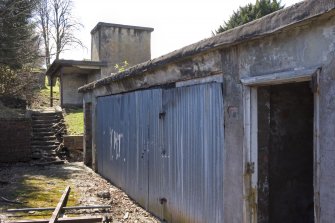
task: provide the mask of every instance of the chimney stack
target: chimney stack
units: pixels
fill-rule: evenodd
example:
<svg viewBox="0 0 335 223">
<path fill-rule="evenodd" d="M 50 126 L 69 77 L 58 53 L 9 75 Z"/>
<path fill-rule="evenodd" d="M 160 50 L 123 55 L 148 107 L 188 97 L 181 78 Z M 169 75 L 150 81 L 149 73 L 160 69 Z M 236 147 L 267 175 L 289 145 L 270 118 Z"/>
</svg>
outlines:
<svg viewBox="0 0 335 223">
<path fill-rule="evenodd" d="M 91 60 L 98 61 L 107 62 L 108 66 L 101 69 L 101 77 L 109 76 L 112 73 L 117 73 L 118 71 L 115 67 L 116 64 L 123 65 L 124 61 L 128 61 L 129 67 L 144 62 L 151 59 L 151 32 L 155 29 L 147 27 L 142 27 L 125 25 L 99 22 L 91 32 Z"/>
</svg>

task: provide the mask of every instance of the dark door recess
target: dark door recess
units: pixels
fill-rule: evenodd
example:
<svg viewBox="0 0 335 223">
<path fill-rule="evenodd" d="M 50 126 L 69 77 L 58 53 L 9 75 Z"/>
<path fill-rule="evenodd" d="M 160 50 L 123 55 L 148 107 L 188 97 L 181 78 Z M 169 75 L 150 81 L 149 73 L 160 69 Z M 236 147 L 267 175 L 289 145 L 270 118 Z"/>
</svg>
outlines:
<svg viewBox="0 0 335 223">
<path fill-rule="evenodd" d="M 258 223 L 314 223 L 313 185 L 313 111 L 314 105 L 313 94 L 308 82 L 262 87 L 258 89 L 258 216 Z"/>
</svg>

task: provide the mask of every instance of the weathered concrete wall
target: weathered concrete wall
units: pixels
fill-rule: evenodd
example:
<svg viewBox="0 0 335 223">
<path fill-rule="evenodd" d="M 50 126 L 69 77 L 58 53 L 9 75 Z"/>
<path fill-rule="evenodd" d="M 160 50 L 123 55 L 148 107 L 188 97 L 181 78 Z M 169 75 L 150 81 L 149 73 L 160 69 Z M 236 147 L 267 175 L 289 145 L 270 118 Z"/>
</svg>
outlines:
<svg viewBox="0 0 335 223">
<path fill-rule="evenodd" d="M 78 87 L 79 87 L 87 83 L 87 76 L 85 75 L 69 74 L 71 75 L 63 75 L 61 79 L 61 89 L 60 87 L 61 93 L 61 102 L 63 108 L 74 106 L 82 106 L 83 100 L 83 95 L 77 91 Z"/>
<path fill-rule="evenodd" d="M 258 76 L 275 72 L 302 68 L 307 67 L 319 66 L 323 68 L 321 75 L 320 91 L 320 160 L 320 171 L 318 175 L 320 183 L 320 193 L 315 195 L 317 199 L 320 195 L 320 213 L 320 222 L 332 222 L 335 217 L 335 193 L 334 189 L 335 185 L 333 168 L 335 162 L 334 135 L 329 134 L 335 131 L 335 106 L 334 100 L 335 96 L 335 83 L 334 74 L 335 70 L 333 58 L 335 58 L 335 21 L 334 17 L 326 19 L 321 17 L 309 23 L 291 30 L 264 38 L 239 45 L 239 70 L 240 78 L 252 76 Z"/>
<path fill-rule="evenodd" d="M 17 162 L 26 161 L 30 160 L 31 152 L 32 152 L 31 147 L 32 130 L 31 125 L 31 119 L 0 119 L 0 162 Z"/>
<path fill-rule="evenodd" d="M 93 89 L 93 95 L 97 96 L 104 95 L 120 93 L 129 91 L 131 89 L 143 89 L 151 87 L 157 85 L 163 85 L 180 81 L 184 81 L 194 79 L 206 77 L 219 74 L 222 74 L 221 59 L 220 53 L 218 51 L 214 51 L 198 55 L 192 58 L 187 58 L 182 61 L 177 63 L 171 64 L 155 71 L 147 72 L 142 75 L 138 75 L 131 78 L 124 79 L 123 81 L 116 81 L 104 86 L 97 88 Z"/>
<path fill-rule="evenodd" d="M 101 78 L 101 76 L 100 72 L 98 72 L 94 74 L 87 75 L 87 83 L 90 83 L 97 80 Z"/>
<path fill-rule="evenodd" d="M 319 184 L 320 188 L 320 218 L 320 222 L 330 223 L 334 221 L 335 217 L 335 170 L 334 172 L 335 164 L 335 139 L 334 135 L 335 129 L 335 49 L 329 57 L 328 64 L 324 66 L 324 68 L 320 76 L 320 118 L 319 122 L 320 126 L 320 165 L 320 180 Z"/>
<path fill-rule="evenodd" d="M 298 26 L 293 29 L 277 33 L 268 37 L 248 42 L 238 45 L 239 57 L 239 73 L 241 78 L 252 76 L 257 76 L 265 74 L 270 74 L 274 72 L 317 66 L 322 66 L 327 62 L 328 58 L 332 56 L 335 46 L 335 19 L 324 18 L 322 17 Z"/>
<path fill-rule="evenodd" d="M 224 209 L 224 222 L 238 223 L 243 221 L 243 212 L 237 213 L 232 210 L 243 210 L 243 175 L 244 177 L 243 162 L 243 98 L 242 86 L 240 83 L 238 75 L 239 71 L 236 61 L 238 61 L 238 52 L 236 47 L 231 48 L 221 52 L 224 83 L 224 106 L 225 140 L 224 144 L 225 152 L 225 161 L 224 159 L 225 166 L 224 189 L 225 204 Z"/>
<path fill-rule="evenodd" d="M 113 67 L 117 64 L 122 65 L 124 61 L 128 61 L 129 67 L 146 61 L 151 59 L 151 33 L 154 29 L 131 26 L 128 26 L 115 24 L 111 24 L 99 23 L 96 28 L 92 32 L 92 43 L 91 59 L 99 61 L 105 61 L 109 64 L 106 68 L 102 68 L 101 75 L 109 75 L 112 73 L 116 73 L 119 71 Z"/>
<path fill-rule="evenodd" d="M 332 222 L 335 217 L 335 184 L 334 175 L 335 151 L 334 147 L 335 141 L 334 133 L 335 129 L 335 58 L 335 22 L 334 11 L 327 15 L 313 18 L 295 25 L 285 26 L 277 30 L 275 24 L 259 23 L 272 28 L 272 34 L 260 37 L 256 36 L 250 41 L 237 42 L 221 49 L 214 43 L 207 41 L 213 48 L 209 47 L 207 51 L 199 54 L 190 56 L 186 53 L 184 57 L 177 57 L 164 60 L 159 67 L 159 59 L 154 67 L 150 69 L 150 62 L 146 65 L 133 68 L 121 75 L 104 79 L 90 86 L 91 90 L 85 93 L 84 101 L 92 103 L 92 138 L 93 168 L 96 164 L 95 159 L 96 144 L 95 140 L 96 98 L 99 96 L 137 90 L 168 84 L 173 84 L 179 81 L 201 78 L 217 74 L 222 74 L 224 79 L 223 93 L 224 97 L 225 138 L 224 147 L 225 152 L 224 201 L 224 222 L 237 223 L 248 221 L 243 215 L 244 203 L 248 198 L 243 196 L 243 186 L 245 182 L 245 171 L 243 167 L 245 158 L 243 153 L 245 132 L 244 126 L 243 105 L 244 92 L 240 79 L 246 77 L 259 76 L 281 71 L 321 66 L 323 70 L 321 74 L 320 93 L 320 171 L 317 176 L 320 183 L 320 203 L 321 207 L 320 222 Z M 187 47 L 175 54 L 181 54 L 191 51 Z M 315 4 L 311 1 L 307 1 L 303 4 Z M 199 42 L 200 47 L 206 42 Z M 226 34 L 230 36 L 233 31 Z M 270 20 L 274 23 L 278 20 Z M 276 16 L 269 16 L 270 19 Z M 318 192 L 315 198 L 318 199 Z"/>
</svg>

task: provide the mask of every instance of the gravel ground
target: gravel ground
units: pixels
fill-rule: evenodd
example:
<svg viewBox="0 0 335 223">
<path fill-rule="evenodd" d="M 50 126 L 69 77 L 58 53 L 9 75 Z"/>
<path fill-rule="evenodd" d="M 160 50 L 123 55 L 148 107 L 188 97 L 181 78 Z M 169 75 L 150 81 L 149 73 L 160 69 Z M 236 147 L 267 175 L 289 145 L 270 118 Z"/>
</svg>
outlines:
<svg viewBox="0 0 335 223">
<path fill-rule="evenodd" d="M 0 164 L 0 197 L 2 196 L 12 200 L 20 201 L 24 200 L 24 195 L 17 193 L 17 189 L 21 187 L 24 182 L 35 182 L 31 179 L 46 183 L 45 189 L 49 185 L 70 185 L 76 205 L 111 205 L 112 208 L 108 210 L 88 210 L 66 211 L 66 216 L 81 216 L 90 215 L 109 216 L 113 223 L 119 222 L 144 223 L 158 223 L 159 221 L 129 198 L 124 192 L 114 186 L 90 169 L 85 166 L 80 162 L 68 163 L 62 165 L 56 165 L 44 167 L 38 167 L 28 163 L 21 163 L 10 165 Z M 4 222 L 16 220 L 19 218 L 33 218 L 5 212 L 6 208 L 14 208 L 25 207 L 25 205 L 11 205 L 6 202 L 0 201 L 0 222 Z M 39 189 L 33 192 L 37 194 L 43 193 L 43 189 Z M 39 218 L 46 218 L 49 216 L 39 216 Z M 26 190 L 31 192 L 33 189 Z M 25 180 L 28 177 L 30 181 Z M 36 187 L 30 186 L 36 190 Z M 37 214 L 34 212 L 31 214 Z"/>
</svg>

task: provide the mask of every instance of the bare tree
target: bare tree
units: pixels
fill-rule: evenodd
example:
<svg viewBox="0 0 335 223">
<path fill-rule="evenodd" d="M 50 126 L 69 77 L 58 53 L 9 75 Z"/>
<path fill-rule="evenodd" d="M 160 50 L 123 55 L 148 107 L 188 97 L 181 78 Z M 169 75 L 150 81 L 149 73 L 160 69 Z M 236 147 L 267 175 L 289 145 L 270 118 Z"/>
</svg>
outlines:
<svg viewBox="0 0 335 223">
<path fill-rule="evenodd" d="M 60 54 L 72 46 L 77 45 L 84 47 L 84 46 L 80 39 L 75 36 L 75 32 L 80 30 L 83 25 L 79 22 L 72 16 L 73 4 L 72 0 L 40 0 L 40 5 L 37 13 L 38 21 L 39 26 L 41 31 L 41 35 L 43 39 L 44 45 L 45 58 L 46 66 L 49 67 L 50 63 L 52 57 L 59 59 Z"/>
<path fill-rule="evenodd" d="M 41 0 L 37 9 L 38 24 L 40 29 L 41 29 L 41 36 L 43 40 L 44 44 L 44 48 L 45 56 L 44 54 L 45 59 L 45 63 L 46 67 L 49 67 L 50 65 L 51 56 L 50 53 L 51 49 L 50 42 L 50 34 L 51 36 L 50 29 L 50 25 L 49 27 L 50 19 L 50 12 L 49 1 L 47 0 Z"/>
</svg>

